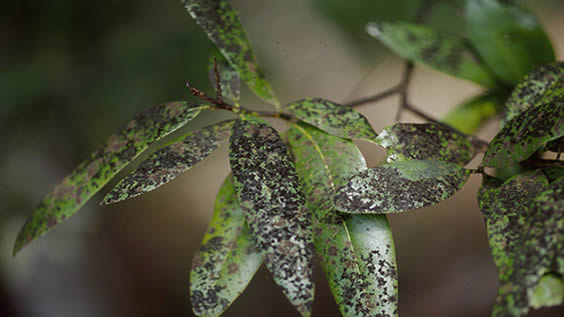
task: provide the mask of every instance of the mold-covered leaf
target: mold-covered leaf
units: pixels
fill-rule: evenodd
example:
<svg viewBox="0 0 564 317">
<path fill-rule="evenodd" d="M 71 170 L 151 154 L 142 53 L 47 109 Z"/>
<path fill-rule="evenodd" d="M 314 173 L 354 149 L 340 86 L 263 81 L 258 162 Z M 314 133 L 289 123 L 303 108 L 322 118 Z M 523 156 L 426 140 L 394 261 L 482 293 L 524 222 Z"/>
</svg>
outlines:
<svg viewBox="0 0 564 317">
<path fill-rule="evenodd" d="M 554 140 L 564 135 L 564 94 L 554 98 L 546 98 L 548 101 L 543 98 L 542 104 L 528 109 L 516 116 L 506 124 L 491 142 L 485 154 L 482 164 L 488 167 L 502 167 L 518 163 L 526 159 L 549 141 Z"/>
<path fill-rule="evenodd" d="M 520 237 L 528 227 L 528 223 L 527 218 L 530 217 L 530 206 L 535 197 L 548 186 L 548 182 L 541 170 L 535 170 L 526 172 L 513 177 L 508 180 L 501 185 L 497 184 L 490 186 L 492 183 L 489 178 L 485 178 L 483 184 L 478 196 L 479 205 L 484 215 L 488 233 L 488 237 L 492 255 L 497 268 L 500 280 L 507 279 L 511 272 L 512 268 L 511 264 L 516 252 L 519 252 L 520 242 Z M 490 188 L 484 190 L 485 186 Z"/>
<path fill-rule="evenodd" d="M 187 10 L 210 39 L 223 54 L 227 60 L 239 74 L 241 78 L 257 96 L 278 107 L 279 103 L 270 85 L 266 80 L 262 70 L 248 40 L 244 29 L 239 20 L 237 13 L 230 5 L 228 0 L 182 0 Z"/>
<path fill-rule="evenodd" d="M 435 204 L 450 197 L 462 188 L 469 176 L 470 171 L 461 167 L 457 164 L 440 161 L 409 160 L 411 161 L 399 161 L 368 169 L 357 174 L 350 179 L 346 185 L 338 189 L 334 202 L 338 210 L 347 213 L 394 213 L 423 207 Z"/>
<path fill-rule="evenodd" d="M 171 181 L 208 156 L 224 142 L 230 135 L 234 120 L 228 120 L 199 129 L 190 132 L 169 143 L 170 144 L 154 153 L 149 157 L 133 172 L 117 184 L 105 197 L 102 204 L 109 204 L 135 197 L 156 189 L 161 186 Z"/>
<path fill-rule="evenodd" d="M 369 23 L 367 26 L 367 32 L 374 37 L 378 39 L 386 46 L 402 57 L 413 61 L 422 63 L 438 70 L 476 83 L 488 87 L 494 87 L 496 84 L 494 75 L 484 66 L 480 64 L 474 56 L 469 44 L 466 40 L 458 36 L 438 31 L 425 26 L 400 22 L 395 23 Z"/>
<path fill-rule="evenodd" d="M 313 239 L 311 229 L 311 217 L 306 208 L 304 198 L 301 192 L 297 173 L 295 167 L 284 143 L 277 132 L 266 122 L 254 116 L 243 116 L 235 123 L 230 141 L 229 156 L 236 189 L 247 222 L 255 239 L 257 247 L 264 256 L 266 266 L 273 275 L 275 281 L 282 289 L 285 295 L 304 317 L 310 315 L 313 302 L 314 285 L 312 277 L 313 257 Z"/>
<path fill-rule="evenodd" d="M 466 0 L 466 32 L 475 49 L 484 61 L 495 74 L 508 85 L 515 85 L 529 72 L 536 67 L 555 61 L 555 56 L 550 41 L 535 16 L 519 3 L 515 2 L 496 0 Z"/>
<path fill-rule="evenodd" d="M 244 290 L 262 263 L 263 257 L 255 247 L 251 234 L 244 220 L 244 216 L 238 201 L 232 179 L 230 174 L 224 182 L 218 193 L 215 204 L 214 213 L 200 247 L 193 258 L 190 279 L 190 293 L 193 310 L 197 316 L 218 316 L 225 311 L 228 307 Z"/>
<path fill-rule="evenodd" d="M 184 102 L 172 102 L 151 108 L 139 114 L 117 133 L 111 136 L 107 142 L 91 155 L 89 159 L 83 162 L 68 175 L 50 193 L 46 195 L 30 218 L 26 221 L 17 238 L 14 248 L 14 254 L 34 239 L 44 234 L 54 226 L 73 214 L 81 207 L 114 176 L 141 153 L 152 143 L 176 130 L 198 115 L 201 110 L 209 106 L 189 105 Z"/>
<path fill-rule="evenodd" d="M 217 82 L 216 80 L 215 65 L 217 64 L 218 73 L 220 78 L 222 96 L 237 102 L 240 97 L 240 78 L 239 74 L 229 63 L 226 59 L 220 52 L 214 51 L 210 56 L 210 61 L 208 74 L 209 80 L 212 86 L 216 87 Z"/>
<path fill-rule="evenodd" d="M 562 94 L 564 91 L 564 62 L 558 62 L 541 66 L 525 76 L 525 77 L 514 89 L 506 104 L 507 110 L 505 120 L 507 122 L 517 115 L 531 107 L 536 106 L 538 102 L 542 100 L 545 93 L 558 93 Z"/>
<path fill-rule="evenodd" d="M 390 162 L 401 160 L 437 160 L 466 165 L 475 156 L 475 151 L 469 137 L 455 131 L 433 123 L 422 124 L 404 123 L 398 123 L 384 129 L 376 139 L 381 145 L 387 149 L 387 161 Z"/>
<path fill-rule="evenodd" d="M 314 127 L 302 123 L 293 125 L 288 132 L 288 141 L 292 151 L 306 198 L 307 205 L 313 216 L 314 243 L 335 299 L 343 316 L 393 316 L 397 314 L 397 274 L 394 247 L 390 228 L 385 215 L 345 215 L 337 212 L 332 202 L 336 187 L 345 184 L 348 179 L 355 174 L 366 169 L 364 158 L 356 146 L 351 141 L 332 136 Z"/>
<path fill-rule="evenodd" d="M 526 227 L 522 229 L 520 238 L 516 244 L 516 249 L 508 274 L 500 278 L 500 286 L 493 312 L 493 316 L 524 316 L 536 299 L 534 294 L 542 279 L 548 274 L 557 273 L 560 277 L 564 275 L 564 178 L 560 178 L 544 189 L 530 204 L 529 211 L 524 221 L 518 224 L 526 223 Z"/>
<path fill-rule="evenodd" d="M 457 106 L 446 114 L 442 121 L 450 126 L 455 127 L 460 131 L 467 134 L 472 135 L 487 121 L 495 117 L 503 108 L 506 99 L 504 95 L 493 93 L 486 93 L 486 94 L 471 98 Z"/>
<path fill-rule="evenodd" d="M 299 119 L 320 129 L 330 134 L 345 138 L 356 139 L 361 139 L 374 142 L 377 135 L 366 118 L 360 113 L 349 107 L 345 107 L 337 104 L 331 101 L 319 98 L 307 98 L 287 104 L 287 109 Z"/>
</svg>

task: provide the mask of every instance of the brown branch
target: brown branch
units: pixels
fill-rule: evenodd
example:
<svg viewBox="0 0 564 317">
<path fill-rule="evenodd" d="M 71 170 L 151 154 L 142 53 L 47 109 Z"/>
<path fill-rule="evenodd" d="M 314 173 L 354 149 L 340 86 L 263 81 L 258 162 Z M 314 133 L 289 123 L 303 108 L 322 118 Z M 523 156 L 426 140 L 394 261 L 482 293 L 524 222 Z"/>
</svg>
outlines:
<svg viewBox="0 0 564 317">
<path fill-rule="evenodd" d="M 216 89 L 216 99 L 218 100 L 222 100 L 222 96 L 221 83 L 220 76 L 217 63 L 217 60 L 214 56 L 213 64 L 215 77 Z"/>
<path fill-rule="evenodd" d="M 389 89 L 372 96 L 357 99 L 344 104 L 344 106 L 351 107 L 357 107 L 366 104 L 375 103 L 386 98 L 394 95 L 398 93 L 400 88 L 400 84 Z"/>
<path fill-rule="evenodd" d="M 545 159 L 534 157 L 532 157 L 522 162 L 522 165 L 529 167 L 536 168 L 557 167 L 564 167 L 564 161 L 557 159 L 551 160 L 553 159 Z"/>
<path fill-rule="evenodd" d="M 399 121 L 401 119 L 401 115 L 404 110 L 408 110 L 410 107 L 408 100 L 408 92 L 409 84 L 411 80 L 414 69 L 414 63 L 408 61 L 405 63 L 405 67 L 399 87 L 400 105 L 396 113 L 395 121 Z M 427 118 L 431 118 L 428 115 Z"/>
</svg>

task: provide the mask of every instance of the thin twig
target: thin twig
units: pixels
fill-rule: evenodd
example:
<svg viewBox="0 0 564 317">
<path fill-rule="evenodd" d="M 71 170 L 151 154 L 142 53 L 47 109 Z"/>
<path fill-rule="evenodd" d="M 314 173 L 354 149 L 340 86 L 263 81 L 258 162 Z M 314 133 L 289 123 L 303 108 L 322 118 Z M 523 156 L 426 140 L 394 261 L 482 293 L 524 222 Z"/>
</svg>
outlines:
<svg viewBox="0 0 564 317">
<path fill-rule="evenodd" d="M 220 76 L 219 72 L 216 58 L 214 57 L 213 63 L 214 63 L 213 67 L 214 67 L 215 80 L 216 84 L 216 99 L 218 100 L 222 100 L 222 96 L 221 83 Z"/>
<path fill-rule="evenodd" d="M 394 95 L 398 93 L 400 88 L 400 85 L 396 85 L 396 86 L 372 96 L 366 97 L 351 101 L 345 104 L 344 105 L 344 106 L 351 107 L 357 107 L 363 105 L 377 102 Z"/>
<path fill-rule="evenodd" d="M 400 98 L 400 105 L 396 113 L 395 121 L 400 121 L 402 112 L 410 107 L 408 100 L 408 92 L 409 84 L 411 80 L 414 69 L 414 63 L 409 61 L 405 62 L 405 67 L 400 84 L 399 94 Z"/>
</svg>

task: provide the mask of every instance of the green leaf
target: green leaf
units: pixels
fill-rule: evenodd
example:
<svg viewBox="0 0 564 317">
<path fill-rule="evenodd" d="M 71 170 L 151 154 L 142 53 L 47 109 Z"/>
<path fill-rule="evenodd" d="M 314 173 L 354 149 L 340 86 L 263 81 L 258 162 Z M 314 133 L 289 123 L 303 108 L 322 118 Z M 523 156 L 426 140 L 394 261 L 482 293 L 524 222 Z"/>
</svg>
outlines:
<svg viewBox="0 0 564 317">
<path fill-rule="evenodd" d="M 216 50 L 210 56 L 210 62 L 208 76 L 211 84 L 215 89 L 216 85 L 216 76 L 214 66 L 214 58 L 217 65 L 221 86 L 222 96 L 237 102 L 240 97 L 240 77 L 238 72 L 232 67 L 224 56 Z"/>
<path fill-rule="evenodd" d="M 291 103 L 286 106 L 291 113 L 299 119 L 324 131 L 332 135 L 352 139 L 361 139 L 374 142 L 377 134 L 372 128 L 369 122 L 362 114 L 351 108 L 339 105 L 331 101 L 319 98 L 306 98 Z"/>
<path fill-rule="evenodd" d="M 368 169 L 353 176 L 346 185 L 338 189 L 334 201 L 336 208 L 340 211 L 348 213 L 394 213 L 423 207 L 435 204 L 448 198 L 462 188 L 469 176 L 470 171 L 456 164 L 440 161 L 422 161 L 413 160 L 409 161 L 400 161 Z"/>
<path fill-rule="evenodd" d="M 506 278 L 500 279 L 500 286 L 493 312 L 493 316 L 521 316 L 525 315 L 534 301 L 534 293 L 544 275 L 554 273 L 564 276 L 564 178 L 560 178 L 545 188 L 530 204 L 529 211 L 522 223 L 526 224 L 522 229 L 520 238 L 516 245 L 515 255 L 512 260 L 511 269 L 508 273 Z"/>
<path fill-rule="evenodd" d="M 223 54 L 234 69 L 238 72 L 242 79 L 256 95 L 262 98 L 266 101 L 278 107 L 279 103 L 270 85 L 266 80 L 262 70 L 248 40 L 244 29 L 240 22 L 237 14 L 226 0 L 182 0 L 187 10 L 210 39 Z"/>
<path fill-rule="evenodd" d="M 367 32 L 374 37 L 378 39 L 387 47 L 402 57 L 415 62 L 419 62 L 443 72 L 471 81 L 484 86 L 491 87 L 496 87 L 496 80 L 493 74 L 483 65 L 478 62 L 474 56 L 469 44 L 466 40 L 458 36 L 441 32 L 425 26 L 401 22 L 394 23 L 369 23 L 367 26 Z"/>
<path fill-rule="evenodd" d="M 505 101 L 505 96 L 495 93 L 487 93 L 485 94 L 470 98 L 447 113 L 442 122 L 457 128 L 460 131 L 470 135 L 475 133 L 486 121 L 491 119 L 497 115 L 503 108 Z"/>
<path fill-rule="evenodd" d="M 398 123 L 384 129 L 377 138 L 378 143 L 387 149 L 387 161 L 390 162 L 402 160 L 439 160 L 464 165 L 471 161 L 475 154 L 474 148 L 468 137 L 451 129 L 432 123 L 422 124 L 402 123 Z"/>
<path fill-rule="evenodd" d="M 354 143 L 328 134 L 311 126 L 302 123 L 292 125 L 288 132 L 288 140 L 290 145 L 306 198 L 308 208 L 313 214 L 314 242 L 317 252 L 321 257 L 323 269 L 328 279 L 331 290 L 343 316 L 392 316 L 397 314 L 397 273 L 394 246 L 390 228 L 385 215 L 344 215 L 336 211 L 332 201 L 335 191 L 335 187 L 346 183 L 347 179 L 357 173 L 366 169 L 364 158 Z"/>
<path fill-rule="evenodd" d="M 528 158 L 535 152 L 542 147 L 548 142 L 559 138 L 564 135 L 564 93 L 555 99 L 549 98 L 540 105 L 528 109 L 516 116 L 504 126 L 491 142 L 484 156 L 482 165 L 489 167 L 502 167 L 518 163 Z"/>
<path fill-rule="evenodd" d="M 200 247 L 193 258 L 190 279 L 190 295 L 194 313 L 198 316 L 218 316 L 226 310 L 244 290 L 262 263 L 263 258 L 256 248 L 247 225 L 244 220 L 244 215 L 237 198 L 231 175 L 229 175 L 225 180 L 218 193 L 215 204 L 214 213 Z"/>
<path fill-rule="evenodd" d="M 172 102 L 151 108 L 139 114 L 120 131 L 110 137 L 108 141 L 68 175 L 43 199 L 31 217 L 26 221 L 17 238 L 14 248 L 14 255 L 34 239 L 44 234 L 54 226 L 75 213 L 81 207 L 115 175 L 133 160 L 151 144 L 181 127 L 199 114 L 202 109 L 208 108 L 208 106 L 196 105 L 189 105 L 184 102 Z"/>
<path fill-rule="evenodd" d="M 559 305 L 564 303 L 564 283 L 562 279 L 552 274 L 547 274 L 541 278 L 538 284 L 533 293 L 530 303 L 531 307 L 537 309 L 543 307 L 547 307 Z"/>
<path fill-rule="evenodd" d="M 103 205 L 114 203 L 138 196 L 150 191 L 154 190 L 171 181 L 211 154 L 215 150 L 230 136 L 234 120 L 228 120 L 189 132 L 173 141 L 163 148 L 154 153 L 149 157 L 133 172 L 127 177 L 122 180 L 107 194 L 102 202 Z"/>
<path fill-rule="evenodd" d="M 564 62 L 559 62 L 541 66 L 525 76 L 525 77 L 513 90 L 511 95 L 506 104 L 507 109 L 505 122 L 509 121 L 514 117 L 526 110 L 537 105 L 543 99 L 545 99 L 545 94 L 560 94 L 564 93 Z"/>
<path fill-rule="evenodd" d="M 512 86 L 517 84 L 525 75 L 536 67 L 555 61 L 555 56 L 549 39 L 534 15 L 519 3 L 496 0 L 466 0 L 466 32 L 475 49 L 484 61 L 495 74 L 508 85 Z"/>
<path fill-rule="evenodd" d="M 309 316 L 312 310 L 314 287 L 312 275 L 313 261 L 313 243 L 311 217 L 306 208 L 304 198 L 301 192 L 297 173 L 286 146 L 275 129 L 266 122 L 254 116 L 242 116 L 235 124 L 230 141 L 229 156 L 236 189 L 240 203 L 258 248 L 265 258 L 265 264 L 273 275 L 275 281 L 282 289 L 285 295 L 303 316 Z"/>
</svg>

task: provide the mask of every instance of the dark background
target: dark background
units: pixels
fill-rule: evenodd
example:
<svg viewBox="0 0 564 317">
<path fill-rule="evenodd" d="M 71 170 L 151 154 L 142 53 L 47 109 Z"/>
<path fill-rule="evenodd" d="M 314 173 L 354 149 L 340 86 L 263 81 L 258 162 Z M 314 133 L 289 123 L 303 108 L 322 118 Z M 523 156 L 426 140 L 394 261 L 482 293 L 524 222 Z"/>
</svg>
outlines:
<svg viewBox="0 0 564 317">
<path fill-rule="evenodd" d="M 140 111 L 161 102 L 191 98 L 183 83 L 188 80 L 209 93 L 207 62 L 211 45 L 178 1 L 149 1 L 3 0 L 0 5 L 0 210 L 0 316 L 192 316 L 187 294 L 190 263 L 211 215 L 215 193 L 229 169 L 225 147 L 167 186 L 142 197 L 104 208 L 96 204 L 111 187 L 107 187 L 73 217 L 12 259 L 10 251 L 18 231 L 45 193 L 124 122 Z M 363 32 L 367 21 L 412 19 L 420 1 L 264 0 L 232 1 L 273 86 L 283 103 L 307 96 L 321 96 L 338 102 L 373 93 L 394 85 L 402 72 L 400 61 Z M 460 194 L 434 207 L 389 217 L 394 231 L 400 277 L 400 316 L 487 316 L 495 298 L 497 284 L 495 267 L 490 257 L 484 225 L 475 198 L 480 177 L 475 175 Z M 420 66 L 411 89 L 414 103 L 439 117 L 464 99 L 481 91 L 479 87 Z M 229 316 L 297 316 L 266 271 L 261 269 L 244 293 L 224 315 Z M 561 60 L 564 45 L 564 7 L 560 0 L 528 1 L 546 27 Z M 436 1 L 425 22 L 449 32 L 463 32 L 461 1 Z M 393 98 L 361 109 L 378 130 L 393 122 L 397 100 Z M 338 311 L 325 284 L 323 273 L 318 270 L 314 316 L 338 316 Z M 383 151 L 372 144 L 359 143 L 371 167 L 383 159 Z M 242 103 L 251 108 L 267 107 L 244 89 Z M 220 113 L 204 114 L 187 129 L 220 119 Z M 562 307 L 535 312 L 535 316 L 563 316 Z M 490 139 L 498 127 L 494 122 L 479 133 Z M 275 126 L 285 129 L 284 123 L 274 121 Z M 417 121 L 414 117 L 404 116 L 404 121 Z"/>
</svg>

